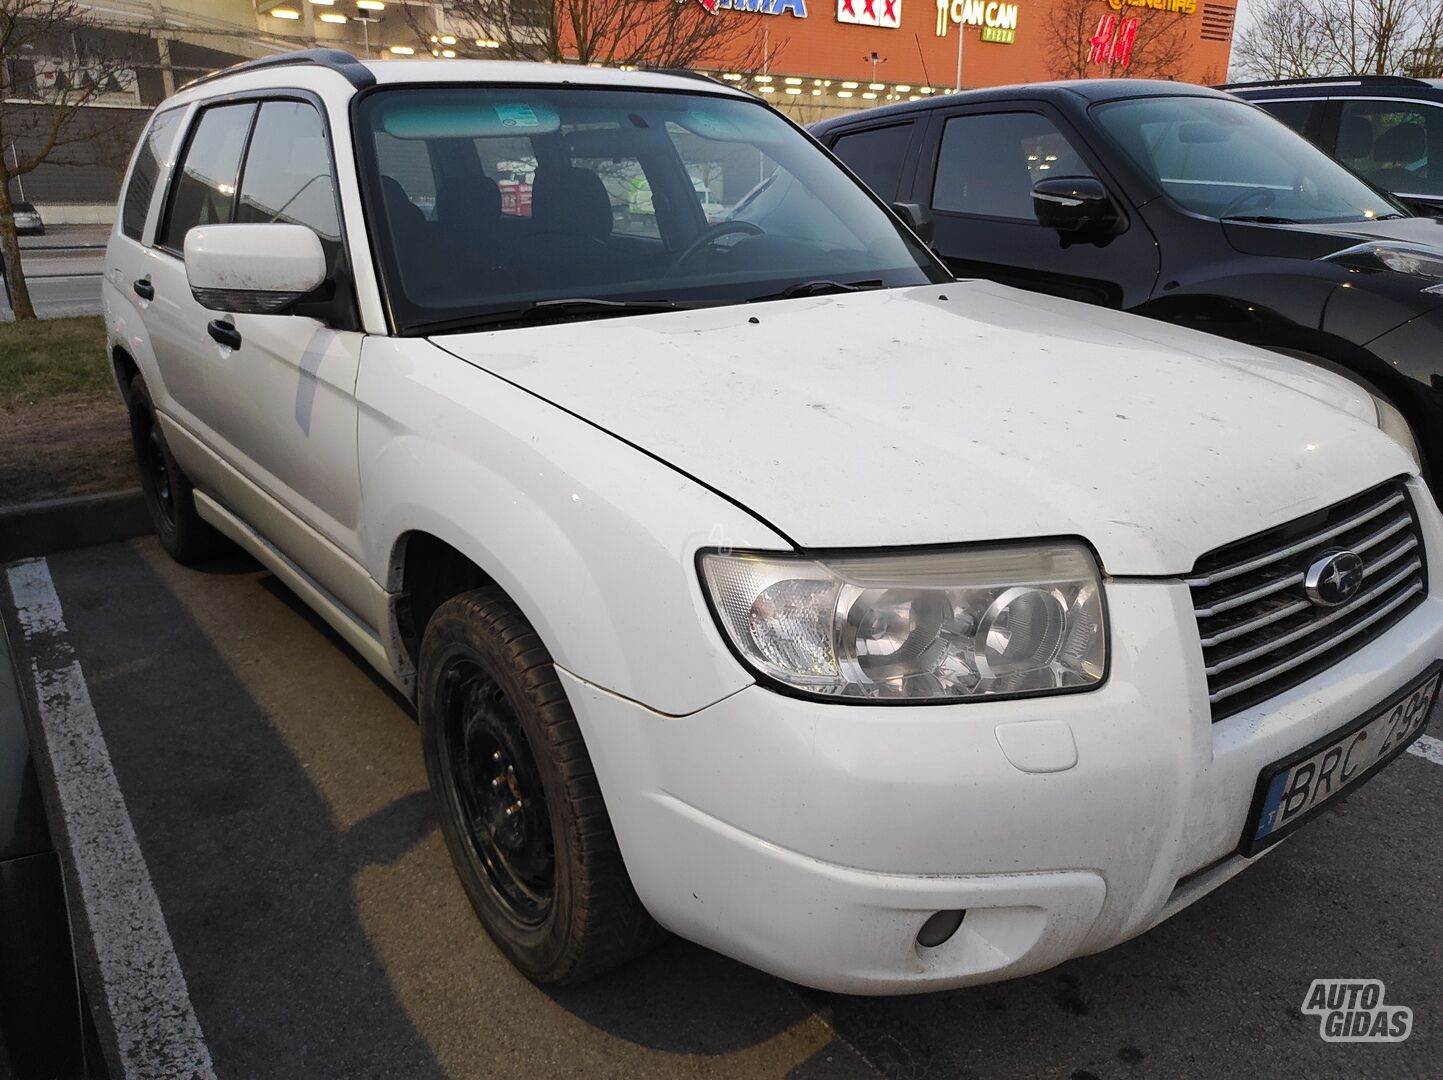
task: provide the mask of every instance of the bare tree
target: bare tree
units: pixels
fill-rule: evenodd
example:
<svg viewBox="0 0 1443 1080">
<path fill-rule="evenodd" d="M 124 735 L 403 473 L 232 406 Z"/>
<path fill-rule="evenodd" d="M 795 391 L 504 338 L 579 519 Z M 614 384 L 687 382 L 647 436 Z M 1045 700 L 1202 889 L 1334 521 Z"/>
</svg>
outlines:
<svg viewBox="0 0 1443 1080">
<path fill-rule="evenodd" d="M 1358 74 L 1403 74 L 1433 76 L 1443 73 L 1443 4 L 1438 0 L 1318 0 L 1305 6 L 1293 0 L 1260 0 L 1250 27 L 1238 37 L 1234 47 L 1232 70 L 1235 78 L 1276 79 Z"/>
<path fill-rule="evenodd" d="M 33 171 L 59 148 L 88 136 L 83 126 L 75 123 L 80 108 L 116 89 L 126 70 L 122 61 L 101 47 L 99 31 L 86 10 L 70 0 L 0 0 L 0 146 L 9 152 L 0 153 L 0 249 L 16 319 L 34 319 L 35 315 L 24 274 L 10 196 L 10 181 Z"/>
<path fill-rule="evenodd" d="M 1130 77 L 1135 78 L 1176 79 L 1184 72 L 1190 51 L 1186 20 L 1176 13 L 1150 7 L 1125 5 L 1116 13 L 1089 0 L 1058 0 L 1045 16 L 1041 32 L 1051 75 L 1056 78 Z M 1116 15 L 1113 32 L 1122 32 L 1121 23 L 1128 18 L 1136 20 L 1130 51 L 1114 50 L 1109 57 L 1098 62 L 1094 60 L 1093 41 L 1108 15 Z"/>
<path fill-rule="evenodd" d="M 766 63 L 774 62 L 782 43 L 764 40 L 755 31 L 755 21 L 728 8 L 710 12 L 695 0 L 441 0 L 444 18 L 463 48 L 472 39 L 494 41 L 499 47 L 485 50 L 485 56 L 502 59 L 526 59 L 659 68 L 691 68 L 725 64 L 744 70 L 761 70 Z M 413 22 L 424 45 L 436 32 Z"/>
</svg>

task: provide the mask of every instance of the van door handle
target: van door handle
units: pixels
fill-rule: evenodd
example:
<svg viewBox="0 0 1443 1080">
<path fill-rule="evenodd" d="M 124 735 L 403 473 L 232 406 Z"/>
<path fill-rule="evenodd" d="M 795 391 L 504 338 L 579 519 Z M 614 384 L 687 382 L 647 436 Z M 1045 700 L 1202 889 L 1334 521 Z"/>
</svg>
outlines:
<svg viewBox="0 0 1443 1080">
<path fill-rule="evenodd" d="M 155 295 L 155 289 L 148 277 L 136 280 L 132 284 L 132 288 L 136 295 L 143 299 L 148 301 L 153 299 Z"/>
<path fill-rule="evenodd" d="M 241 347 L 242 339 L 240 334 L 233 324 L 217 318 L 209 323 L 207 329 L 209 336 L 218 343 L 226 346 L 236 351 Z"/>
</svg>

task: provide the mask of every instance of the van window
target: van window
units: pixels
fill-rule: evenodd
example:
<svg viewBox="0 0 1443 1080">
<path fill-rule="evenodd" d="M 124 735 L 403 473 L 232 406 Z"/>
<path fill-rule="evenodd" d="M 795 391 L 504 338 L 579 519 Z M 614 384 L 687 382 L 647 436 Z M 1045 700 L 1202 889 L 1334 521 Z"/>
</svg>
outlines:
<svg viewBox="0 0 1443 1080">
<path fill-rule="evenodd" d="M 122 204 L 121 222 L 123 235 L 135 240 L 140 240 L 163 164 L 170 154 L 180 129 L 179 124 L 183 109 L 170 109 L 155 116 L 139 148 Z"/>
<path fill-rule="evenodd" d="M 254 103 L 212 107 L 202 113 L 187 147 L 173 188 L 167 219 L 157 237 L 157 245 L 175 251 L 182 251 L 186 233 L 195 226 L 231 222 L 238 170 L 246 138 L 255 109 Z"/>
<path fill-rule="evenodd" d="M 838 138 L 832 147 L 833 152 L 870 188 L 882 199 L 889 202 L 896 197 L 906 152 L 909 145 L 914 126 L 911 122 L 844 134 Z"/>
</svg>

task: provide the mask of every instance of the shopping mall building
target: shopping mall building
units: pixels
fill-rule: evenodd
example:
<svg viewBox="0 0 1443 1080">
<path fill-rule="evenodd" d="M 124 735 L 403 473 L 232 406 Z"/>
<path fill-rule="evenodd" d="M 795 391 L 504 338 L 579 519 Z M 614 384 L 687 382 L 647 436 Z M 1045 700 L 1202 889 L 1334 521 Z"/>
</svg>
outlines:
<svg viewBox="0 0 1443 1080">
<path fill-rule="evenodd" d="M 717 0 L 713 18 L 733 23 L 698 70 L 762 96 L 803 123 L 832 113 L 972 87 L 1091 75 L 1161 74 L 1196 82 L 1220 82 L 1226 74 L 1237 0 Z M 11 198 L 35 202 L 50 224 L 110 221 L 130 149 L 150 109 L 190 79 L 249 58 L 320 45 L 376 59 L 496 57 L 499 43 L 450 22 L 446 3 L 423 0 L 78 0 L 105 46 L 127 56 L 127 68 L 106 72 L 104 88 L 75 122 L 79 130 L 46 164 L 12 185 Z M 14 58 L 10 83 L 27 108 L 44 109 L 44 85 L 60 71 L 85 73 L 86 59 L 73 34 Z M 506 0 L 514 21 L 529 8 L 562 0 Z M 7 151 L 25 153 L 32 136 L 7 132 Z M 629 0 L 640 5 L 702 0 Z"/>
</svg>

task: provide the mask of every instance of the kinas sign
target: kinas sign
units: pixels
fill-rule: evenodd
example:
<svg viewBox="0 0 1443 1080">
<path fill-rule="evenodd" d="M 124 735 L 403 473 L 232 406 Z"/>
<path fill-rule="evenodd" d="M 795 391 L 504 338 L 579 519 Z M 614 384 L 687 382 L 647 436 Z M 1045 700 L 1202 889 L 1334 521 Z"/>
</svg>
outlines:
<svg viewBox="0 0 1443 1080">
<path fill-rule="evenodd" d="M 977 26 L 996 30 L 1015 31 L 1017 25 L 1018 5 L 1011 3 L 1002 3 L 991 0 L 937 0 L 936 36 L 946 37 L 949 23 Z"/>
</svg>

